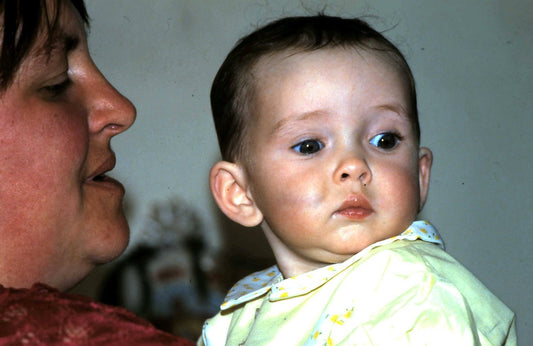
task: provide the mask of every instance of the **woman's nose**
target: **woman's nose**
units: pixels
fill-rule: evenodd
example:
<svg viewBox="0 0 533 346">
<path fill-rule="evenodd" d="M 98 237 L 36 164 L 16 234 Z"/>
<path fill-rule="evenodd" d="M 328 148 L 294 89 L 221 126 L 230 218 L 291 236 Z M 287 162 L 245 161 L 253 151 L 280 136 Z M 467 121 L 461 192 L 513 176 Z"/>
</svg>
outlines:
<svg viewBox="0 0 533 346">
<path fill-rule="evenodd" d="M 87 92 L 91 95 L 92 99 L 90 108 L 89 123 L 91 133 L 99 133 L 104 131 L 112 137 L 128 129 L 134 123 L 136 116 L 136 110 L 133 104 L 110 84 L 101 73 L 97 69 L 97 74 L 94 78 L 96 79 L 95 83 L 91 83 L 92 87 Z"/>
<path fill-rule="evenodd" d="M 364 157 L 352 154 L 350 154 L 342 159 L 339 163 L 335 171 L 334 176 L 335 182 L 340 184 L 355 183 L 359 182 L 361 185 L 366 186 L 370 183 L 372 179 L 372 175 L 369 166 Z"/>
</svg>

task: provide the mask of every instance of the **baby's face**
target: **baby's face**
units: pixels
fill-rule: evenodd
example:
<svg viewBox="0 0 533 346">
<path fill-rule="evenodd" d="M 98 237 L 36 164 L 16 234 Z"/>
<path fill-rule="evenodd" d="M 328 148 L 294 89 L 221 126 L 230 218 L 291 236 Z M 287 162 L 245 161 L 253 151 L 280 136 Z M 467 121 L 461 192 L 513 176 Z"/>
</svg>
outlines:
<svg viewBox="0 0 533 346">
<path fill-rule="evenodd" d="M 249 187 L 254 200 L 264 216 L 263 226 L 275 252 L 284 253 L 282 257 L 295 264 L 289 274 L 294 275 L 331 263 L 343 261 L 373 243 L 399 234 L 406 229 L 415 218 L 425 199 L 427 184 L 420 185 L 420 164 L 428 180 L 431 157 L 428 149 L 419 150 L 408 115 L 408 94 L 400 75 L 394 67 L 372 53 L 338 48 L 291 55 L 279 55 L 260 61 L 256 71 L 256 92 L 253 106 L 254 118 L 249 127 L 249 145 L 250 163 L 247 169 Z"/>
</svg>

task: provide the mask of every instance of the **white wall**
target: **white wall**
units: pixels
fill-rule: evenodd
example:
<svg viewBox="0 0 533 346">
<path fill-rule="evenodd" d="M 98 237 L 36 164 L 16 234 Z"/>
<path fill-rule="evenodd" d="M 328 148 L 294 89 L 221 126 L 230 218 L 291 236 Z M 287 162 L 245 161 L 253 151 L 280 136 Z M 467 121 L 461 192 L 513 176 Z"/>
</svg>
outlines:
<svg viewBox="0 0 533 346">
<path fill-rule="evenodd" d="M 327 1 L 326 14 L 371 15 L 369 21 L 379 29 L 392 28 L 387 34 L 407 56 L 417 80 L 423 144 L 432 148 L 435 155 L 430 198 L 422 216 L 433 222 L 445 237 L 448 251 L 468 267 L 498 296 L 517 313 L 520 345 L 533 344 L 533 281 L 533 218 L 532 151 L 528 141 L 533 139 L 533 2 L 525 0 L 376 1 Z M 134 244 L 138 241 L 151 204 L 175 196 L 184 199 L 200 212 L 206 225 L 216 233 L 218 226 L 216 212 L 208 192 L 207 176 L 210 165 L 218 158 L 218 149 L 210 115 L 208 95 L 211 81 L 222 60 L 238 38 L 259 25 L 283 15 L 316 13 L 326 2 L 298 0 L 289 1 L 249 0 L 227 1 L 207 0 L 86 0 L 92 20 L 90 43 L 94 59 L 111 82 L 134 102 L 138 111 L 138 120 L 130 131 L 114 140 L 118 163 L 115 174 L 127 187 L 129 212 Z"/>
</svg>

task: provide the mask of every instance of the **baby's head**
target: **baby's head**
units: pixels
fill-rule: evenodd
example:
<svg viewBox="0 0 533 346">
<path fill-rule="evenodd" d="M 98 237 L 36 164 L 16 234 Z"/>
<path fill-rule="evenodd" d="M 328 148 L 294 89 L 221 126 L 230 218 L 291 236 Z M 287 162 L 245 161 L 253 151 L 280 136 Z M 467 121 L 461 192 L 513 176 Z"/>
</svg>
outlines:
<svg viewBox="0 0 533 346">
<path fill-rule="evenodd" d="M 255 91 L 261 88 L 261 82 L 255 73 L 260 61 L 275 55 L 287 55 L 324 49 L 341 48 L 370 52 L 380 56 L 396 67 L 402 77 L 409 96 L 409 115 L 418 141 L 420 136 L 415 84 L 411 71 L 403 55 L 396 46 L 362 20 L 355 18 L 349 19 L 322 15 L 306 17 L 288 17 L 273 22 L 240 39 L 226 58 L 215 77 L 211 91 L 211 105 L 220 148 L 223 159 L 232 162 L 244 160 L 248 141 L 253 140 L 246 135 L 253 112 Z"/>
<path fill-rule="evenodd" d="M 317 16 L 282 19 L 256 31 L 241 40 L 228 56 L 215 79 L 211 94 L 214 119 L 224 160 L 214 165 L 210 179 L 212 192 L 221 210 L 234 221 L 246 226 L 261 225 L 277 259 L 278 265 L 285 276 L 296 275 L 324 265 L 343 261 L 373 243 L 400 234 L 415 220 L 426 199 L 432 156 L 430 150 L 419 146 L 420 132 L 418 122 L 414 81 L 408 65 L 399 50 L 381 35 L 360 20 Z"/>
</svg>

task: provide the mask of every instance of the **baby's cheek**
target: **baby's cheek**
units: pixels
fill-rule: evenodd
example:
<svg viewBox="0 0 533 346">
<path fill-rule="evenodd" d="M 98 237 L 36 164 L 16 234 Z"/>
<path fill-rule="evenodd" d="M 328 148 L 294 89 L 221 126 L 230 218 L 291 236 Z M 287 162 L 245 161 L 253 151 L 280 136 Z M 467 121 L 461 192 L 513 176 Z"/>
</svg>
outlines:
<svg viewBox="0 0 533 346">
<path fill-rule="evenodd" d="M 411 172 L 407 171 L 401 172 L 398 171 L 398 174 L 392 174 L 388 177 L 389 185 L 385 191 L 381 191 L 381 196 L 380 201 L 385 205 L 381 207 L 402 215 L 404 217 L 411 218 L 412 214 L 416 214 L 418 209 L 420 192 L 418 182 L 418 177 Z"/>
<path fill-rule="evenodd" d="M 313 188 L 311 185 L 299 184 L 295 184 L 289 188 L 281 189 L 278 190 L 279 204 L 285 206 L 285 208 L 295 214 L 309 214 L 314 215 L 316 210 L 324 207 L 324 194 L 318 189 Z"/>
</svg>

